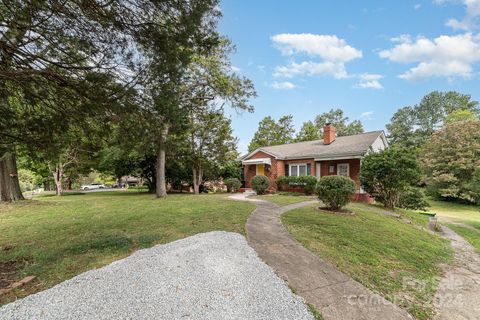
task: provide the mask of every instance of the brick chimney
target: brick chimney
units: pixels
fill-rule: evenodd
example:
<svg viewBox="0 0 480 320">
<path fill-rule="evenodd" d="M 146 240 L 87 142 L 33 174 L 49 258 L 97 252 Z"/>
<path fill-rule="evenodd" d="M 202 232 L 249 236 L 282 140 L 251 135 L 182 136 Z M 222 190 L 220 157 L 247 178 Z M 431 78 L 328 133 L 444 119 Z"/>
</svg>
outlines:
<svg viewBox="0 0 480 320">
<path fill-rule="evenodd" d="M 334 126 L 330 123 L 326 123 L 324 127 L 324 144 L 327 145 L 332 144 L 330 143 L 334 142 L 336 135 L 336 130 Z"/>
</svg>

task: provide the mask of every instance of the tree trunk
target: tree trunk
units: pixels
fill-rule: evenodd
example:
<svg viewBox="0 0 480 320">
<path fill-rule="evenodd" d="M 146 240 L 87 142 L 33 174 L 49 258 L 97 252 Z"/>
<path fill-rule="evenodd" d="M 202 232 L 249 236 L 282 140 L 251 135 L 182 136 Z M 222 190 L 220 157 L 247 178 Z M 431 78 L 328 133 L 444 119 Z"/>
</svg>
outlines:
<svg viewBox="0 0 480 320">
<path fill-rule="evenodd" d="M 15 153 L 6 152 L 0 159 L 0 201 L 4 201 L 9 202 L 13 201 L 24 200 L 20 187 L 18 176 Z"/>
<path fill-rule="evenodd" d="M 199 184 L 197 178 L 197 171 L 195 167 L 193 169 L 193 186 L 194 192 L 195 194 L 199 194 Z"/>
<path fill-rule="evenodd" d="M 56 187 L 56 195 L 58 196 L 62 196 L 64 192 L 63 187 L 63 165 L 60 163 L 56 165 L 55 170 L 51 173 L 53 173 L 53 176 Z"/>
<path fill-rule="evenodd" d="M 203 176 L 202 168 L 200 166 L 198 169 L 194 167 L 193 170 L 193 179 L 194 193 L 199 195 L 200 191 L 199 189 L 201 184 L 202 184 Z"/>
<path fill-rule="evenodd" d="M 167 195 L 166 189 L 165 170 L 165 159 L 166 153 L 165 148 L 165 144 L 169 129 L 169 127 L 166 123 L 161 130 L 159 140 L 157 157 L 156 162 L 156 198 L 165 198 Z"/>
</svg>

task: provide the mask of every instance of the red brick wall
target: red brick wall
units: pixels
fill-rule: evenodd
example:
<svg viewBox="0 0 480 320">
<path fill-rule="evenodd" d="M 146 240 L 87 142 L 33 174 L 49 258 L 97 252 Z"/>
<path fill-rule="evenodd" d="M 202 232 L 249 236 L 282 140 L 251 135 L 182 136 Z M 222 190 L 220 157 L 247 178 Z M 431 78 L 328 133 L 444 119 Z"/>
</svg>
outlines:
<svg viewBox="0 0 480 320">
<path fill-rule="evenodd" d="M 360 169 L 360 159 L 349 159 L 347 160 L 337 160 L 325 161 L 321 161 L 321 176 L 334 175 L 338 174 L 337 173 L 337 164 L 342 163 L 349 163 L 349 170 L 350 178 L 355 181 L 358 190 L 360 187 L 360 181 L 359 177 Z M 329 170 L 329 166 L 334 166 L 334 171 L 332 174 Z"/>
<path fill-rule="evenodd" d="M 279 167 L 281 167 L 281 174 L 283 174 L 284 169 L 282 168 L 283 164 L 278 163 L 284 161 L 278 161 L 273 157 L 263 152 L 259 151 L 248 159 L 269 158 L 271 159 L 271 165 L 265 165 L 265 175 L 270 181 L 270 189 L 276 190 L 276 180 L 278 173 Z M 244 167 L 245 181 L 245 185 L 247 188 L 251 188 L 251 180 L 256 174 L 256 165 L 245 165 Z"/>
<path fill-rule="evenodd" d="M 285 175 L 285 164 L 304 163 L 310 163 L 311 175 L 316 177 L 316 167 L 314 159 L 281 160 L 277 160 L 273 157 L 261 151 L 247 159 L 270 158 L 271 162 L 271 165 L 265 165 L 265 175 L 270 181 L 270 187 L 271 191 L 275 191 L 277 188 L 276 181 L 277 177 Z M 321 176 L 332 175 L 337 175 L 337 164 L 342 163 L 349 163 L 349 169 L 350 177 L 356 182 L 358 190 L 360 187 L 360 181 L 359 177 L 360 167 L 360 159 L 350 159 L 346 160 L 341 160 L 321 161 Z M 256 174 L 256 165 L 244 165 L 245 181 L 246 188 L 251 188 L 251 180 Z M 330 174 L 329 169 L 330 165 L 334 166 L 334 172 Z"/>
</svg>

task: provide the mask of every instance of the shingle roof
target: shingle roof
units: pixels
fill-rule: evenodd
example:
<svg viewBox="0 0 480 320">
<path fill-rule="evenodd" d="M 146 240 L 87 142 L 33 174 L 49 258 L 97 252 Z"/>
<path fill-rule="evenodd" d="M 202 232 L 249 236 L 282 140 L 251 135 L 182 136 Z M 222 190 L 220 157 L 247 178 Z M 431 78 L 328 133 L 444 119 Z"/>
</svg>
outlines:
<svg viewBox="0 0 480 320">
<path fill-rule="evenodd" d="M 259 151 L 262 151 L 282 159 L 311 158 L 323 158 L 349 156 L 363 156 L 378 137 L 383 134 L 383 131 L 373 131 L 360 134 L 347 136 L 336 137 L 335 141 L 328 145 L 324 144 L 323 140 L 318 140 L 263 147 L 259 148 L 243 157 L 243 159 L 247 159 L 255 153 Z"/>
</svg>

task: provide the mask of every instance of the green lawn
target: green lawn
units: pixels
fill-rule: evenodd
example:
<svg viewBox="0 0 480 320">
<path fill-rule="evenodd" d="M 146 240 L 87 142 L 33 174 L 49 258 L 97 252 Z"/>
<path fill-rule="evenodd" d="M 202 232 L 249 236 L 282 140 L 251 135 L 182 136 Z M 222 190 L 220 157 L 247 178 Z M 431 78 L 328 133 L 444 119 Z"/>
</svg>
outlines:
<svg viewBox="0 0 480 320">
<path fill-rule="evenodd" d="M 480 207 L 478 206 L 464 204 L 460 204 L 452 202 L 440 201 L 430 201 L 431 206 L 428 210 L 437 214 L 440 219 L 446 221 L 467 222 L 480 223 Z"/>
<path fill-rule="evenodd" d="M 430 211 L 437 213 L 440 221 L 444 223 L 458 234 L 466 239 L 471 245 L 475 247 L 476 251 L 480 253 L 480 207 L 472 205 L 460 204 L 452 202 L 438 201 L 430 201 L 431 205 Z"/>
<path fill-rule="evenodd" d="M 138 249 L 169 242 L 198 233 L 216 230 L 224 230 L 245 234 L 244 226 L 249 215 L 254 210 L 254 205 L 246 202 L 230 201 L 223 195 L 171 195 L 165 200 L 157 200 L 150 194 L 127 191 L 117 191 L 70 195 L 62 197 L 49 196 L 12 204 L 0 204 L 0 262 L 15 261 L 25 264 L 16 276 L 36 275 L 40 281 L 24 291 L 18 290 L 12 295 L 0 299 L 1 304 L 36 291 L 42 290 L 87 270 L 99 267 L 126 256 Z"/>
<path fill-rule="evenodd" d="M 317 198 L 313 196 L 308 196 L 301 194 L 270 194 L 268 195 L 264 195 L 254 196 L 250 197 L 256 199 L 265 200 L 276 204 L 279 206 L 283 206 L 295 203 L 307 201 L 314 200 Z"/>
<path fill-rule="evenodd" d="M 436 235 L 431 234 L 415 226 L 416 223 L 425 224 L 427 218 L 410 212 L 409 216 L 416 217 L 412 226 L 395 218 L 380 214 L 383 208 L 364 204 L 355 203 L 347 207 L 357 214 L 353 216 L 345 216 L 319 212 L 314 206 L 305 207 L 288 212 L 282 216 L 282 221 L 290 233 L 307 248 L 335 265 L 344 272 L 371 289 L 382 294 L 388 299 L 405 308 L 419 319 L 427 319 L 431 317 L 433 311 L 431 301 L 436 289 L 435 277 L 441 274 L 440 263 L 451 261 L 453 254 L 449 242 Z M 415 285 L 416 280 L 420 283 Z"/>
<path fill-rule="evenodd" d="M 480 252 L 480 223 L 470 222 L 466 225 L 468 226 L 464 226 L 457 224 L 448 224 L 449 229 L 450 228 L 458 234 L 466 239 L 475 249 L 479 254 Z"/>
</svg>

